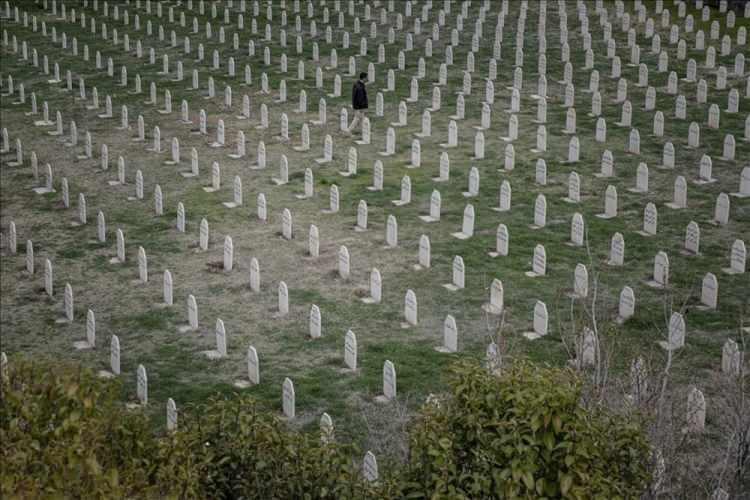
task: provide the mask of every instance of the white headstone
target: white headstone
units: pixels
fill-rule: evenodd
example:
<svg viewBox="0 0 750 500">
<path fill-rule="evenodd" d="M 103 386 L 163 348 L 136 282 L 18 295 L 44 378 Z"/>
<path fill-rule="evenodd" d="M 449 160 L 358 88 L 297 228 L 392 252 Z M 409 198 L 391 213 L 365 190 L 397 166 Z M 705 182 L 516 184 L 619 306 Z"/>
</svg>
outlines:
<svg viewBox="0 0 750 500">
<path fill-rule="evenodd" d="M 543 194 L 538 194 L 535 200 L 533 222 L 532 229 L 537 229 L 544 228 L 546 224 L 547 205 L 546 198 Z"/>
<path fill-rule="evenodd" d="M 224 240 L 223 253 L 223 268 L 225 272 L 231 272 L 233 268 L 234 256 L 234 252 L 233 241 L 231 237 L 227 235 Z"/>
<path fill-rule="evenodd" d="M 282 212 L 282 236 L 284 239 L 291 240 L 293 236 L 293 224 L 291 212 L 286 207 Z"/>
<path fill-rule="evenodd" d="M 459 256 L 455 256 L 452 263 L 452 282 L 443 286 L 450 291 L 454 291 L 465 288 L 465 267 L 463 259 Z"/>
<path fill-rule="evenodd" d="M 625 321 L 634 315 L 635 305 L 635 296 L 633 290 L 629 286 L 625 286 L 622 290 L 619 297 L 618 314 L 618 321 L 621 323 Z"/>
<path fill-rule="evenodd" d="M 742 366 L 742 359 L 743 357 L 738 345 L 733 339 L 727 339 L 722 350 L 722 360 L 721 364 L 722 372 L 735 377 L 740 375 Z"/>
<path fill-rule="evenodd" d="M 730 200 L 726 193 L 720 193 L 717 197 L 715 205 L 714 214 L 712 221 L 712 223 L 719 225 L 725 225 L 729 222 L 730 204 Z"/>
<path fill-rule="evenodd" d="M 677 176 L 674 183 L 674 189 L 673 202 L 667 203 L 667 206 L 674 209 L 682 209 L 686 208 L 687 204 L 687 184 L 683 176 Z"/>
<path fill-rule="evenodd" d="M 588 284 L 589 278 L 587 269 L 585 265 L 578 263 L 575 268 L 574 273 L 573 297 L 581 299 L 588 297 Z"/>
<path fill-rule="evenodd" d="M 453 353 L 458 351 L 457 336 L 457 330 L 455 318 L 452 315 L 448 314 L 443 323 L 443 345 L 436 349 L 442 352 Z"/>
<path fill-rule="evenodd" d="M 712 273 L 708 271 L 705 275 L 702 281 L 701 296 L 701 304 L 709 309 L 717 309 L 718 283 L 716 276 Z"/>
<path fill-rule="evenodd" d="M 669 283 L 669 260 L 667 254 L 663 251 L 659 251 L 654 258 L 653 273 L 653 279 L 649 284 L 656 288 L 661 288 L 666 287 Z"/>
<path fill-rule="evenodd" d="M 412 290 L 407 290 L 405 297 L 404 308 L 404 314 L 406 325 L 416 326 L 418 322 L 418 307 L 417 298 L 415 294 Z"/>
<path fill-rule="evenodd" d="M 691 221 L 687 226 L 686 231 L 684 246 L 685 251 L 689 254 L 695 255 L 699 254 L 700 248 L 700 229 L 698 225 L 695 221 Z"/>
<path fill-rule="evenodd" d="M 576 212 L 573 216 L 571 224 L 571 245 L 580 247 L 584 245 L 585 233 L 585 226 L 583 217 L 580 213 Z"/>
<path fill-rule="evenodd" d="M 458 239 L 464 240 L 472 237 L 474 233 L 475 215 L 475 211 L 473 205 L 467 204 L 464 210 L 461 231 L 456 233 L 452 233 L 452 236 Z"/>
<path fill-rule="evenodd" d="M 705 427 L 706 409 L 706 403 L 705 398 L 702 392 L 696 388 L 692 388 L 688 395 L 686 413 L 686 432 L 693 433 L 698 433 L 703 432 Z"/>
<path fill-rule="evenodd" d="M 648 202 L 644 210 L 643 219 L 643 227 L 640 233 L 645 236 L 653 236 L 657 234 L 658 213 L 656 207 L 652 202 Z"/>
<path fill-rule="evenodd" d="M 146 283 L 148 280 L 148 268 L 147 257 L 145 251 L 143 247 L 139 247 L 138 252 L 138 264 L 139 278 L 142 283 Z"/>
<path fill-rule="evenodd" d="M 395 399 L 397 395 L 397 384 L 395 366 L 390 360 L 385 360 L 383 368 L 383 397 L 388 401 Z"/>
<path fill-rule="evenodd" d="M 369 450 L 365 455 L 363 462 L 363 474 L 366 481 L 371 482 L 376 482 L 379 478 L 377 461 L 375 455 Z"/>
<path fill-rule="evenodd" d="M 430 241 L 427 235 L 421 235 L 419 244 L 418 261 L 418 265 L 414 267 L 418 269 L 426 269 L 430 267 L 431 263 L 431 246 Z"/>
<path fill-rule="evenodd" d="M 137 395 L 140 405 L 145 406 L 148 402 L 148 379 L 146 370 L 144 366 L 140 364 L 137 369 Z"/>
<path fill-rule="evenodd" d="M 169 270 L 165 270 L 163 274 L 163 300 L 165 305 L 169 306 L 173 305 L 173 282 L 171 273 Z"/>
<path fill-rule="evenodd" d="M 533 331 L 523 333 L 524 337 L 530 340 L 535 340 L 548 334 L 548 311 L 545 303 L 537 300 L 534 307 L 533 314 Z"/>
<path fill-rule="evenodd" d="M 396 218 L 394 215 L 389 215 L 387 219 L 386 230 L 386 245 L 391 248 L 395 248 L 398 244 L 398 226 Z"/>
<path fill-rule="evenodd" d="M 308 242 L 308 252 L 311 257 L 318 257 L 319 253 L 319 231 L 316 225 L 310 225 L 309 231 Z"/>
<path fill-rule="evenodd" d="M 282 388 L 282 403 L 283 413 L 284 417 L 291 420 L 295 418 L 295 392 L 293 383 L 290 378 L 285 378 Z"/>
<path fill-rule="evenodd" d="M 534 249 L 532 260 L 532 270 L 526 273 L 527 276 L 532 277 L 536 277 L 545 276 L 546 272 L 546 251 L 543 245 L 537 244 Z"/>
</svg>

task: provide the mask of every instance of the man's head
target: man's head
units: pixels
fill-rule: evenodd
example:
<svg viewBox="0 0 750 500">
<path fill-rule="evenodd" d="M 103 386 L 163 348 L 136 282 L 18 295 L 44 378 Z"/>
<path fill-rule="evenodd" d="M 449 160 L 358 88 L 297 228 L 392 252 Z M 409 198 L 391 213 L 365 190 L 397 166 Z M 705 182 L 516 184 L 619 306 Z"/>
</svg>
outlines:
<svg viewBox="0 0 750 500">
<path fill-rule="evenodd" d="M 359 80 L 365 82 L 367 81 L 368 74 L 365 72 L 361 72 L 359 75 Z"/>
</svg>

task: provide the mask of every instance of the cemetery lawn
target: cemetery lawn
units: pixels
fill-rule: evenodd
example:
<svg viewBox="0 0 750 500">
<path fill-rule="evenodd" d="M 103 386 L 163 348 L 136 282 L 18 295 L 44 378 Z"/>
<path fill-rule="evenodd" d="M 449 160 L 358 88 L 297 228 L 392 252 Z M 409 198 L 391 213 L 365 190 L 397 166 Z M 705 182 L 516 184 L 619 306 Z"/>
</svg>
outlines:
<svg viewBox="0 0 750 500">
<path fill-rule="evenodd" d="M 536 102 L 531 99 L 537 79 L 536 15 L 529 16 L 515 170 L 502 171 L 513 70 L 515 17 L 507 21 L 484 160 L 471 160 L 492 47 L 494 14 L 485 23 L 487 42 L 480 45 L 465 120 L 459 121 L 458 148 L 441 149 L 455 104 L 478 10 L 472 7 L 442 94 L 442 111 L 432 113 L 432 137 L 421 139 L 421 168 L 409 169 L 412 139 L 419 130 L 451 32 L 442 30 L 420 85 L 419 103 L 409 105 L 408 126 L 396 128 L 396 155 L 381 158 L 388 124 L 397 120 L 399 100 L 406 99 L 429 28 L 416 38 L 404 71 L 396 71 L 396 92 L 385 93 L 385 118 L 375 117 L 375 98 L 405 39 L 400 31 L 369 87 L 372 144 L 359 146 L 339 131 L 338 110 L 349 105 L 352 77 L 344 76 L 349 56 L 359 54 L 358 34 L 348 50 L 337 44 L 343 96 L 330 99 L 334 71 L 324 71 L 324 88 L 316 90 L 310 38 L 299 56 L 294 51 L 293 16 L 289 30 L 289 73 L 279 72 L 280 46 L 275 25 L 271 66 L 263 65 L 262 21 L 254 58 L 246 56 L 249 29 L 241 34 L 239 51 L 230 46 L 235 27 L 226 25 L 228 43 L 218 43 L 218 20 L 212 40 L 193 34 L 192 54 L 184 57 L 181 40 L 191 29 L 173 25 L 180 41 L 175 49 L 151 36 L 140 59 L 74 23 L 61 22 L 35 4 L 26 6 L 60 33 L 89 45 L 89 63 L 16 22 L 2 27 L 60 64 L 64 82 L 51 86 L 49 77 L 3 47 L 1 72 L 37 95 L 39 109 L 48 102 L 51 121 L 60 109 L 67 139 L 70 120 L 78 125 L 79 146 L 67 147 L 45 127 L 34 127 L 28 104 L 14 105 L 17 96 L 1 97 L 0 118 L 13 140 L 20 137 L 26 157 L 36 151 L 42 183 L 44 164 L 51 163 L 57 192 L 38 196 L 28 159 L 21 168 L 6 166 L 16 153 L 3 154 L 0 175 L 0 220 L 4 236 L 12 220 L 18 229 L 18 255 L 9 255 L 5 246 L 0 264 L 0 322 L 2 350 L 10 354 L 77 361 L 96 370 L 109 367 L 109 338 L 120 337 L 123 401 L 135 401 L 137 365 L 145 365 L 149 379 L 149 414 L 161 429 L 168 397 L 182 410 L 215 394 L 251 393 L 272 411 L 281 413 L 281 386 L 287 376 L 295 382 L 297 417 L 290 426 L 314 430 L 323 411 L 333 418 L 337 440 L 354 443 L 386 460 L 404 457 L 403 425 L 429 394 L 444 392 L 446 369 L 459 357 L 483 358 L 491 340 L 500 343 L 506 362 L 521 358 L 563 367 L 574 354 L 573 339 L 590 322 L 594 287 L 596 319 L 609 357 L 614 384 L 626 385 L 631 360 L 642 355 L 652 371 L 663 369 L 667 355 L 656 342 L 665 340 L 670 312 L 682 310 L 687 325 L 685 347 L 676 352 L 672 368 L 674 392 L 698 384 L 709 402 L 715 394 L 710 375 L 720 368 L 723 342 L 738 337 L 738 327 L 748 311 L 749 275 L 723 275 L 733 241 L 750 237 L 750 201 L 733 197 L 728 225 L 711 225 L 717 194 L 737 191 L 741 167 L 749 165 L 750 143 L 741 140 L 750 101 L 744 97 L 744 80 L 730 76 L 726 90 L 719 91 L 688 33 L 688 55 L 699 62 L 699 75 L 709 82 L 708 104 L 697 105 L 695 83 L 678 83 L 689 102 L 686 121 L 674 119 L 675 97 L 666 93 L 667 73 L 656 73 L 657 60 L 638 25 L 641 60 L 649 66 L 649 84 L 658 89 L 657 108 L 666 115 L 664 138 L 652 137 L 653 113 L 642 110 L 646 89 L 637 87 L 638 68 L 628 65 L 626 34 L 613 28 L 633 110 L 632 126 L 641 132 L 641 155 L 625 153 L 630 128 L 616 126 L 622 106 L 612 103 L 617 87 L 595 15 L 590 21 L 608 136 L 605 143 L 594 142 L 595 118 L 589 116 L 588 72 L 574 71 L 580 163 L 566 165 L 569 136 L 562 134 L 566 117 L 557 21 L 547 25 L 548 151 L 541 156 L 529 151 L 536 145 Z M 393 360 L 398 376 L 398 404 L 378 405 L 384 360 Z M 525 340 L 537 299 L 547 303 L 550 333 L 537 341 Z M 327 98 L 328 125 L 310 127 L 310 152 L 296 152 L 302 124 L 316 118 L 319 97 Z M 710 271 L 720 280 L 717 311 L 699 311 L 701 280 Z M 649 288 L 655 254 L 661 250 L 670 258 L 670 285 L 664 290 Z M 504 284 L 505 322 L 482 311 L 495 277 Z M 615 324 L 620 291 L 628 284 L 636 292 L 636 315 L 622 325 Z M 252 344 L 260 358 L 260 385 L 237 389 L 233 382 L 247 378 L 246 351 Z M 226 326 L 228 357 L 214 362 L 201 353 L 215 348 L 214 326 L 219 317 Z M 456 317 L 459 353 L 439 353 L 446 314 Z M 571 301 L 575 264 L 588 266 L 590 299 Z M 344 372 L 344 336 L 349 328 L 358 336 L 358 372 Z M 701 226 L 701 255 L 683 255 L 685 228 L 692 219 Z M 417 293 L 419 325 L 404 330 L 401 325 L 407 288 Z M 579 211 L 586 222 L 587 248 L 570 247 L 570 220 Z M 373 266 L 383 274 L 382 304 L 363 304 Z M 547 275 L 536 279 L 526 276 L 537 243 L 547 248 Z M 657 236 L 639 236 L 646 202 L 654 202 L 659 212 Z M 669 209 L 676 174 L 688 180 L 688 207 L 682 210 Z M 85 339 L 86 310 L 96 313 L 96 348 L 76 351 L 72 342 Z M 95 86 L 103 108 L 105 95 L 112 96 L 114 117 L 102 120 L 86 107 Z M 608 266 L 610 239 L 617 231 L 625 236 L 625 266 Z M 716 183 L 700 186 L 693 184 L 702 154 L 711 155 Z M 421 234 L 430 236 L 433 265 L 427 270 L 414 271 Z M 59 324 L 65 282 L 75 290 L 75 321 Z M 499 222 L 509 227 L 509 256 L 490 258 Z M 183 333 L 188 293 L 197 299 L 200 331 Z M 452 261 L 458 254 L 466 265 L 465 290 L 450 292 Z M 183 82 L 159 74 L 163 54 L 186 65 Z M 456 240 L 467 202 L 477 211 L 473 238 Z M 618 188 L 618 217 L 600 220 L 607 185 Z M 662 46 L 669 54 L 669 68 L 683 78 L 687 67 L 662 29 Z M 639 161 L 649 164 L 649 193 L 630 193 Z M 377 41 L 368 39 L 369 56 L 356 58 L 358 71 L 377 58 L 377 45 L 387 40 L 387 28 L 379 26 Z M 428 224 L 417 217 L 428 213 L 433 188 L 442 194 L 441 221 Z M 540 192 L 547 198 L 547 226 L 533 231 L 534 202 Z M 574 169 L 581 177 L 580 204 L 566 204 L 568 174 Z M 162 307 L 162 271 L 169 269 L 174 277 L 174 306 Z M 289 288 L 290 315 L 277 319 L 277 286 L 282 279 Z M 501 181 L 512 183 L 512 211 L 495 213 Z M 322 313 L 322 338 L 310 340 L 307 321 L 313 303 Z M 230 274 L 220 270 L 225 235 L 234 240 L 234 269 Z M 584 68 L 580 31 L 569 32 L 573 68 Z M 339 246 L 346 245 L 351 256 L 351 276 L 345 281 L 337 273 Z M 615 177 L 596 178 L 605 148 L 615 155 Z M 398 248 L 385 248 L 386 219 L 393 214 L 398 220 Z M 657 169 L 666 141 L 676 145 L 675 170 Z M 368 231 L 354 232 L 358 201 L 364 199 L 369 207 Z M 248 169 L 260 140 L 265 142 L 269 164 L 265 170 Z M 53 262 L 55 287 L 52 299 L 43 292 L 44 258 Z M 727 132 L 738 138 L 735 162 L 719 159 Z M 450 155 L 450 182 L 434 183 L 442 150 Z M 228 210 L 234 176 L 242 177 L 244 205 Z M 309 225 L 320 228 L 320 257 L 306 254 Z M 143 246 L 148 257 L 149 283 L 138 283 L 137 250 Z M 292 212 L 294 236 L 290 242 L 281 237 L 281 212 L 286 207 Z M 404 174 L 412 178 L 411 204 L 395 207 Z M 247 158 L 230 159 L 238 129 L 247 135 Z M 254 256 L 261 266 L 261 292 L 249 289 L 249 266 Z M 376 159 L 384 162 L 384 190 L 369 192 Z M 210 249 L 198 251 L 198 226 L 203 217 L 210 223 Z M 342 177 L 350 145 L 359 151 L 356 177 Z M 177 173 L 189 169 L 191 147 L 199 151 L 200 177 L 187 179 Z M 308 166 L 315 176 L 315 197 L 298 200 Z M 125 234 L 126 263 L 114 265 L 116 228 Z M 37 263 L 34 277 L 25 273 L 24 247 L 32 239 Z M 86 196 L 89 224 L 74 226 L 79 192 Z M 274 186 L 281 153 L 289 159 L 289 184 Z M 471 166 L 480 169 L 479 195 L 465 199 Z M 341 192 L 340 212 L 327 215 L 329 187 L 336 184 Z M 701 124 L 701 148 L 685 148 L 691 121 Z M 334 138 L 334 161 L 318 166 L 326 133 Z M 716 103 L 722 111 L 719 130 L 706 127 L 707 106 Z M 207 194 L 213 160 L 221 165 L 221 191 Z M 725 113 L 729 87 L 740 89 L 740 113 Z M 172 137 L 180 138 L 181 165 L 166 166 Z M 226 123 L 226 147 L 211 149 L 219 117 Z M 96 240 L 96 215 L 101 210 L 107 219 L 107 243 Z M 535 184 L 535 164 L 539 157 L 546 159 L 548 185 Z M 144 173 L 144 200 L 132 201 L 135 171 Z M 183 202 L 188 222 L 184 235 L 175 229 L 177 202 Z M 158 183 L 164 195 L 164 216 L 154 216 L 153 189 Z M 262 192 L 268 201 L 268 222 L 256 218 L 256 196 Z M 118 155 L 126 159 L 127 185 L 115 187 Z M 95 158 L 80 160 L 86 130 L 92 133 Z M 290 144 L 278 141 L 281 112 L 288 113 Z M 154 125 L 160 126 L 163 153 L 148 152 Z M 70 209 L 62 207 L 59 183 L 64 176 L 70 184 Z M 269 129 L 257 130 L 260 103 L 269 105 Z M 238 120 L 243 94 L 250 95 L 251 120 Z M 146 142 L 133 142 L 139 113 L 146 123 Z M 208 136 L 196 133 L 199 109 L 207 110 Z M 165 89 L 172 91 L 173 113 L 159 114 Z M 131 130 L 118 130 L 121 105 L 127 105 Z M 180 102 L 187 100 L 193 125 L 180 124 Z M 110 169 L 100 169 L 100 145 L 109 145 Z M 301 89 L 307 91 L 308 113 L 295 113 Z M 189 90 L 192 68 L 200 68 L 200 91 Z M 262 72 L 267 72 L 272 96 L 258 93 Z M 76 100 L 79 75 L 86 81 L 87 101 Z M 252 65 L 253 86 L 242 86 L 244 64 Z M 233 109 L 224 109 L 223 89 L 232 85 Z M 151 81 L 157 82 L 157 105 L 146 104 Z M 216 98 L 205 99 L 207 77 L 215 79 Z M 295 79 L 298 58 L 305 60 L 306 81 Z M 228 56 L 236 58 L 237 77 L 228 77 L 226 67 Z M 327 61 L 331 46 L 319 35 L 321 61 Z M 736 47 L 728 57 L 717 56 L 717 65 L 733 67 Z M 273 102 L 285 77 L 288 102 Z M 136 73 L 142 77 L 143 94 L 130 94 Z M 67 68 L 74 74 L 74 92 L 64 92 Z M 209 69 L 214 49 L 221 53 L 221 70 Z M 112 24 L 130 35 L 132 45 L 146 34 Z M 117 85 L 122 65 L 128 68 L 128 88 Z M 200 64 L 195 58 L 198 42 L 204 43 L 206 58 Z M 114 78 L 106 75 L 106 57 L 114 58 Z M 95 51 L 102 51 L 104 70 L 94 67 Z M 157 64 L 147 64 L 150 46 L 157 48 Z M 709 32 L 697 13 L 696 28 Z M 209 11 L 198 18 L 203 31 Z M 739 15 L 736 25 L 750 27 Z"/>
</svg>

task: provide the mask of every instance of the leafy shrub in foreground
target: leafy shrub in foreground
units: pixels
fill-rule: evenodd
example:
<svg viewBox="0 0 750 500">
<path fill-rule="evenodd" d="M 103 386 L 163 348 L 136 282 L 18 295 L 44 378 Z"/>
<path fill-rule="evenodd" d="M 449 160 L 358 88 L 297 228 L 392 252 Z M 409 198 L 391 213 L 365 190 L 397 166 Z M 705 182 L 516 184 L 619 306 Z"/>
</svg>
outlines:
<svg viewBox="0 0 750 500">
<path fill-rule="evenodd" d="M 354 449 L 334 443 L 324 445 L 319 436 L 289 431 L 283 422 L 271 413 L 262 411 L 250 397 L 215 398 L 203 405 L 181 413 L 179 430 L 157 436 L 142 412 L 126 411 L 119 399 L 121 393 L 119 382 L 100 380 L 90 371 L 58 363 L 35 363 L 14 359 L 10 364 L 9 377 L 0 384 L 0 464 L 0 498 L 76 497 L 81 498 L 213 498 L 304 499 L 384 498 L 397 496 L 386 479 L 375 485 L 366 483 L 353 459 Z"/>
<path fill-rule="evenodd" d="M 452 369 L 451 392 L 437 404 L 426 403 L 410 431 L 410 462 L 398 473 L 384 474 L 376 485 L 363 480 L 360 469 L 361 452 L 347 445 L 323 442 L 318 434 L 291 432 L 278 417 L 262 409 L 248 396 L 219 397 L 181 412 L 178 431 L 156 435 L 143 413 L 124 410 L 118 381 L 102 381 L 89 371 L 58 363 L 32 363 L 14 358 L 7 377 L 0 385 L 0 498 L 76 497 L 83 498 L 183 498 L 343 499 L 433 498 L 438 499 L 526 498 L 635 498 L 643 491 L 649 478 L 646 467 L 648 446 L 640 427 L 606 412 L 586 410 L 579 405 L 581 385 L 571 372 L 518 363 L 497 376 L 475 363 L 461 362 Z"/>
<path fill-rule="evenodd" d="M 639 426 L 602 410 L 588 410 L 580 406 L 581 387 L 579 380 L 570 371 L 538 367 L 520 361 L 497 376 L 473 362 L 462 362 L 453 367 L 451 381 L 451 397 L 436 404 L 426 404 L 411 433 L 411 462 L 409 483 L 413 495 L 436 498 L 638 498 L 648 483 L 647 463 L 649 450 L 645 436 Z"/>
<path fill-rule="evenodd" d="M 89 371 L 61 364 L 34 364 L 14 359 L 11 363 L 8 379 L 0 383 L 0 463 L 0 497 L 42 498 L 61 495 L 82 498 L 116 498 L 149 492 L 156 495 L 160 492 L 154 488 L 158 443 L 153 438 L 149 423 L 141 414 L 125 413 L 119 400 L 119 384 L 99 379 Z"/>
<path fill-rule="evenodd" d="M 167 480 L 175 480 L 186 488 L 179 493 L 191 496 L 216 498 L 305 499 L 350 499 L 385 498 L 388 482 L 375 485 L 366 482 L 361 475 L 359 464 L 352 461 L 356 451 L 350 447 L 334 443 L 324 443 L 319 434 L 291 432 L 278 417 L 260 408 L 249 396 L 230 398 L 213 398 L 204 411 L 192 412 L 180 421 L 180 430 L 166 437 L 164 443 L 167 458 L 160 473 Z"/>
</svg>

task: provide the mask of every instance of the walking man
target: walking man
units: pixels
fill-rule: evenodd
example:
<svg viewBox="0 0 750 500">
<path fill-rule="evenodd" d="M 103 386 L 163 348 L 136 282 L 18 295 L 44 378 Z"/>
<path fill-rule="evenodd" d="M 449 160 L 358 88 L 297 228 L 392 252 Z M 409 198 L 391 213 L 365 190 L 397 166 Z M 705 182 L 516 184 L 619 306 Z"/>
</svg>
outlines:
<svg viewBox="0 0 750 500">
<path fill-rule="evenodd" d="M 351 135 L 352 131 L 359 125 L 364 116 L 364 112 L 368 107 L 368 100 L 366 88 L 367 77 L 367 73 L 363 72 L 359 74 L 359 79 L 354 84 L 352 90 L 352 106 L 354 110 L 354 117 L 352 123 L 345 132 L 347 135 Z"/>
</svg>

